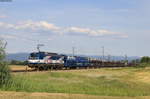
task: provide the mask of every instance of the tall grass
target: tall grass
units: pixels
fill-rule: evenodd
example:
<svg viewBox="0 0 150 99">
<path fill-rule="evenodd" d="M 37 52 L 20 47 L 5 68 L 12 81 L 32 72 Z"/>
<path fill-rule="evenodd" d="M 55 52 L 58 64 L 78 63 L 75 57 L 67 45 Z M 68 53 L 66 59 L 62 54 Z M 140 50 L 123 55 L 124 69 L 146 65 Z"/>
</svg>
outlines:
<svg viewBox="0 0 150 99">
<path fill-rule="evenodd" d="M 2 87 L 1 90 L 23 91 L 30 92 L 41 92 L 60 93 L 66 93 L 85 94 L 99 95 L 112 96 L 141 96 L 150 95 L 150 88 L 149 84 L 147 84 L 132 82 L 129 81 L 129 77 L 131 80 L 133 70 L 130 74 L 130 70 L 126 69 L 128 71 L 123 70 L 111 70 L 107 70 L 112 72 L 108 72 L 107 73 L 105 69 L 104 71 L 106 74 L 98 76 L 93 76 L 96 74 L 94 73 L 99 73 L 103 72 L 102 70 L 98 71 L 99 70 L 91 71 L 86 71 L 84 76 L 82 72 L 57 72 L 41 72 L 27 73 L 23 73 L 13 74 L 12 78 L 12 82 Z M 117 76 L 118 75 L 122 75 L 120 74 L 127 71 L 127 75 Z M 89 74 L 93 74 L 92 76 L 88 76 Z"/>
</svg>

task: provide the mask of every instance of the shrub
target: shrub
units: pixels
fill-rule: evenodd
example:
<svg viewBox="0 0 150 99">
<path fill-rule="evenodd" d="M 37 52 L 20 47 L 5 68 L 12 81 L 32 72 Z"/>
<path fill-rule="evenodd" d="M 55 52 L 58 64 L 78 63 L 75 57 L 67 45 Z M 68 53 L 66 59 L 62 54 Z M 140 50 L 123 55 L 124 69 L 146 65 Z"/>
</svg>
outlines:
<svg viewBox="0 0 150 99">
<path fill-rule="evenodd" d="M 0 85 L 8 84 L 6 83 L 9 82 L 10 78 L 11 78 L 10 71 L 10 70 L 6 62 L 0 62 Z"/>
<path fill-rule="evenodd" d="M 2 41 L 0 41 L 0 86 L 4 85 L 5 84 L 9 81 L 11 76 L 10 75 L 10 71 L 8 66 L 6 62 L 4 61 L 5 55 L 4 46 L 3 48 L 4 45 Z"/>
</svg>

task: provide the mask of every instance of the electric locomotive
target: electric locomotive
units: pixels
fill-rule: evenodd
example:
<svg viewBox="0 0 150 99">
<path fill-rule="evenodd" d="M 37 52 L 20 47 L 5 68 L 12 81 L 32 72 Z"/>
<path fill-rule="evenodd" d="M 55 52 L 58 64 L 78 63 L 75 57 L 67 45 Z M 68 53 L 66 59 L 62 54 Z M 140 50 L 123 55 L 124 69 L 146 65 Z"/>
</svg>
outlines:
<svg viewBox="0 0 150 99">
<path fill-rule="evenodd" d="M 55 53 L 43 52 L 38 51 L 40 52 L 35 52 L 31 53 L 28 59 L 28 65 L 29 67 L 41 70 L 54 69 L 60 69 L 81 68 L 92 68 L 109 67 L 124 67 L 129 65 L 127 64 L 126 66 L 125 62 L 121 62 L 117 61 L 119 62 L 103 61 L 98 59 L 94 59 L 86 57 L 76 56 L 71 56 L 59 54 Z"/>
<path fill-rule="evenodd" d="M 73 56 L 62 55 L 60 54 L 55 53 L 41 52 L 35 52 L 31 53 L 28 59 L 28 66 L 32 68 L 41 69 L 51 69 L 49 68 L 53 69 L 51 68 L 55 69 L 70 68 L 82 67 L 86 67 L 90 65 L 89 60 L 87 57 Z"/>
</svg>

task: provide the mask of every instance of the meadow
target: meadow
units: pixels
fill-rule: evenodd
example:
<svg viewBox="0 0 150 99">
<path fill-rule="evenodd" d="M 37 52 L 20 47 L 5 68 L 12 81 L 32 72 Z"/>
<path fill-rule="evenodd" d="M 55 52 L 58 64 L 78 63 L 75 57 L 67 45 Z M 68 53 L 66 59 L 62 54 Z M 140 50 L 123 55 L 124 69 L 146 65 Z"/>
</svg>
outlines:
<svg viewBox="0 0 150 99">
<path fill-rule="evenodd" d="M 117 99 L 115 98 L 121 99 L 119 98 L 125 99 L 134 98 L 145 99 L 149 99 L 150 97 L 146 97 L 146 96 L 150 96 L 150 68 L 138 68 L 129 67 L 125 68 L 108 68 L 92 69 L 70 70 L 47 71 L 22 72 L 13 72 L 12 74 L 12 78 L 11 82 L 7 85 L 1 87 L 1 93 L 7 93 L 3 91 L 14 91 L 7 94 L 9 94 L 14 92 L 18 92 L 22 93 L 18 96 L 25 96 L 24 99 L 26 99 L 28 95 L 31 98 L 35 96 L 33 95 L 38 93 L 38 94 L 42 95 L 43 98 L 48 99 L 47 96 L 50 96 L 55 97 L 51 99 L 59 99 L 59 97 L 61 97 L 60 99 L 100 99 L 98 98 L 105 99 Z M 26 68 L 24 67 L 19 67 L 22 68 Z M 16 96 L 14 99 L 18 97 Z M 67 98 L 70 97 L 72 98 Z"/>
</svg>

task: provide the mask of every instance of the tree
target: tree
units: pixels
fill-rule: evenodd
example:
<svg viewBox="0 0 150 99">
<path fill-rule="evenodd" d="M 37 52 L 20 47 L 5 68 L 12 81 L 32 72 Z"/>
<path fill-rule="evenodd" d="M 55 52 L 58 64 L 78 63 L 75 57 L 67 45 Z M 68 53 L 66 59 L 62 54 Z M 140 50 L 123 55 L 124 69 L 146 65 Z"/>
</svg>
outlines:
<svg viewBox="0 0 150 99">
<path fill-rule="evenodd" d="M 5 47 L 4 43 L 0 40 L 0 61 L 2 61 L 4 59 L 5 55 L 4 47 Z"/>
<path fill-rule="evenodd" d="M 150 63 L 150 57 L 146 56 L 145 56 L 141 58 L 141 63 Z"/>
<path fill-rule="evenodd" d="M 15 60 L 11 60 L 10 63 L 12 65 L 27 65 L 29 63 L 26 61 L 21 61 Z"/>
<path fill-rule="evenodd" d="M 5 47 L 4 41 L 3 43 L 1 39 L 0 42 L 0 85 L 4 85 L 5 84 L 9 81 L 11 77 L 9 68 L 7 64 L 4 60 L 5 56 L 5 49 L 4 51 Z"/>
</svg>

